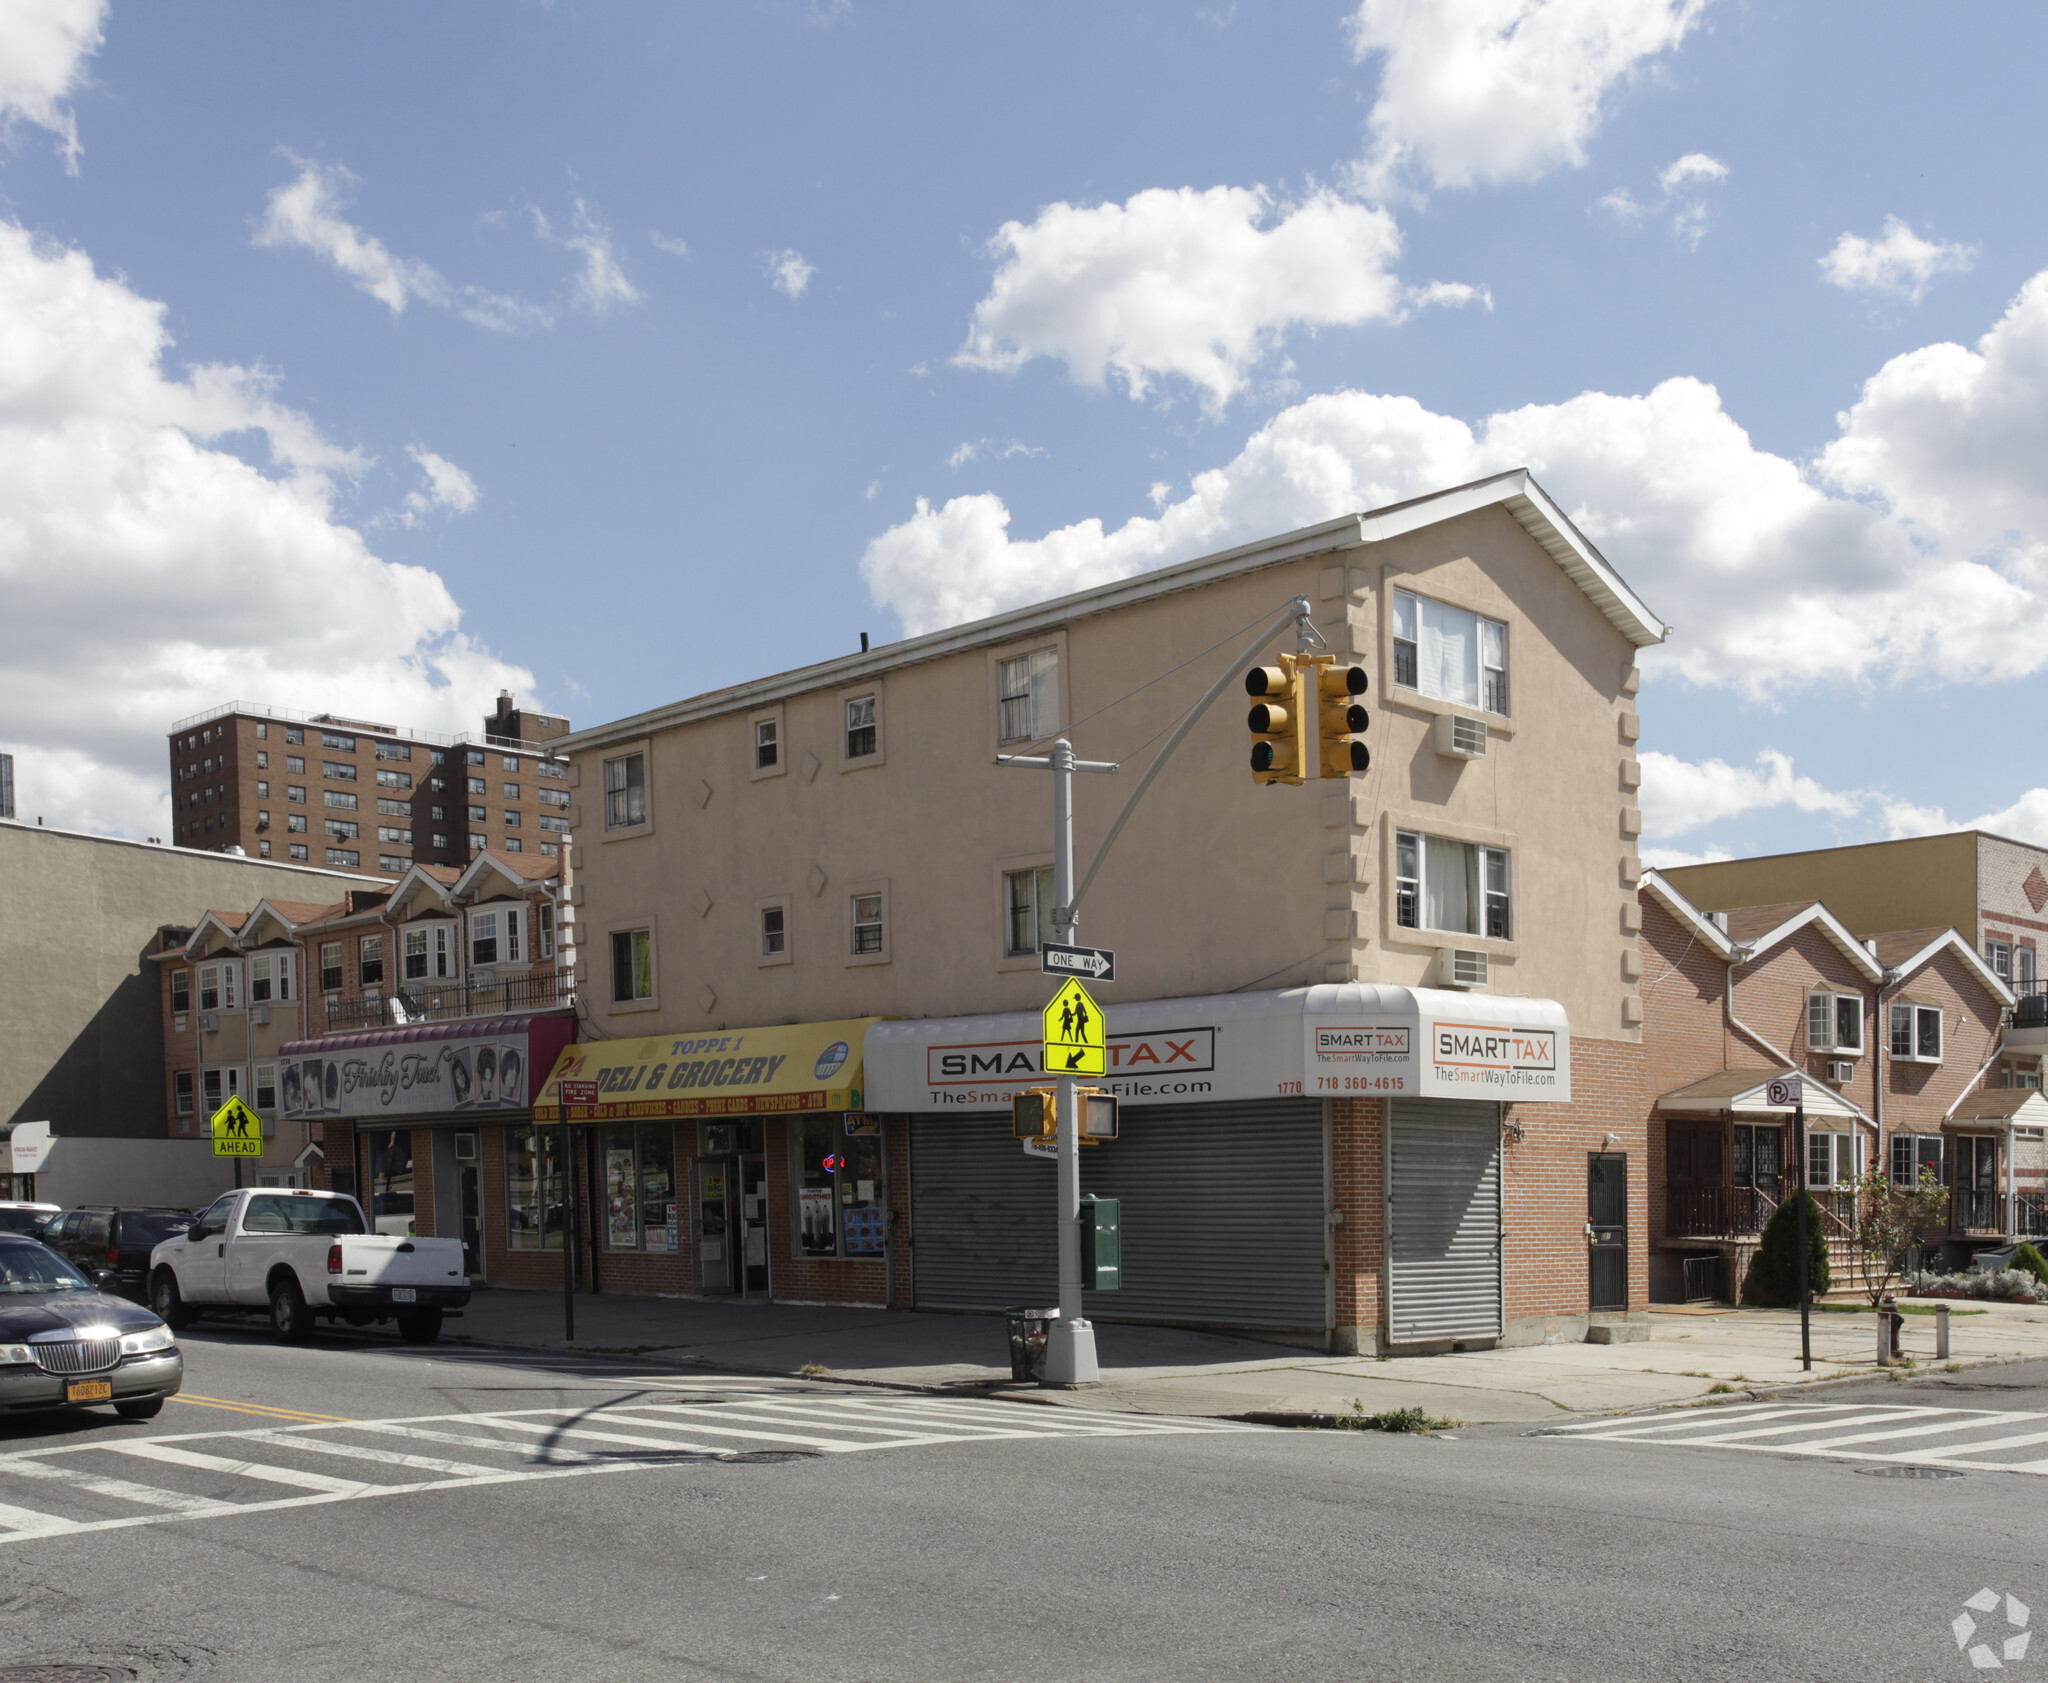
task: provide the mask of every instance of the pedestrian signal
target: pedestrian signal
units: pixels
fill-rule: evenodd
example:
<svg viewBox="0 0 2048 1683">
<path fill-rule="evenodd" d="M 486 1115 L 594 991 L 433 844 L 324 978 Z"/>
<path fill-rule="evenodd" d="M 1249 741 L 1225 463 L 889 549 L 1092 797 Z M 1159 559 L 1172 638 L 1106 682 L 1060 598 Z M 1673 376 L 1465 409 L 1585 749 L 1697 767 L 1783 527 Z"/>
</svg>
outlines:
<svg viewBox="0 0 2048 1683">
<path fill-rule="evenodd" d="M 1319 706 L 1317 720 L 1320 777 L 1345 778 L 1368 769 L 1371 757 L 1365 743 L 1356 739 L 1368 729 L 1369 717 L 1366 707 L 1357 699 L 1366 693 L 1369 679 L 1363 667 L 1328 664 L 1316 667 Z"/>
<path fill-rule="evenodd" d="M 1019 1140 L 1054 1139 L 1057 1134 L 1056 1090 L 1048 1088 L 1028 1090 L 1012 1097 L 1013 1136 Z M 1078 1142 L 1085 1145 L 1118 1138 L 1121 1103 L 1116 1095 L 1100 1089 L 1082 1087 L 1077 1090 L 1080 1129 Z"/>
<path fill-rule="evenodd" d="M 1283 653 L 1275 666 L 1255 666 L 1246 673 L 1246 691 L 1254 700 L 1246 722 L 1253 738 L 1249 760 L 1255 783 L 1302 784 L 1309 759 L 1313 664 Z"/>
</svg>

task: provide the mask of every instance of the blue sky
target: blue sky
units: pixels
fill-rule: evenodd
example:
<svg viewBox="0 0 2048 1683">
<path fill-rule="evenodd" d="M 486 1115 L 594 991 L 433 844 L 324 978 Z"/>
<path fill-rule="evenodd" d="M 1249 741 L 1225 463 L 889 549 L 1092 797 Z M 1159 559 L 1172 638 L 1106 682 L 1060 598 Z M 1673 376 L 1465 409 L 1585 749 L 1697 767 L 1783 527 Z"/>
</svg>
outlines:
<svg viewBox="0 0 2048 1683">
<path fill-rule="evenodd" d="M 1766 851 L 1978 821 L 2048 840 L 2048 791 L 2010 744 L 2048 695 L 2048 503 L 2036 488 L 2048 419 L 2047 224 L 2031 113 L 2048 20 L 2028 8 L 1786 8 L 1685 0 L 897 8 L 852 4 L 170 7 L 10 0 L 0 50 L 0 560 L 12 634 L 0 656 L 0 722 L 27 815 L 144 835 L 167 828 L 162 737 L 171 720 L 229 697 L 470 729 L 501 685 L 586 723 L 947 622 L 1526 461 L 1676 629 L 1644 693 L 1652 858 Z"/>
</svg>

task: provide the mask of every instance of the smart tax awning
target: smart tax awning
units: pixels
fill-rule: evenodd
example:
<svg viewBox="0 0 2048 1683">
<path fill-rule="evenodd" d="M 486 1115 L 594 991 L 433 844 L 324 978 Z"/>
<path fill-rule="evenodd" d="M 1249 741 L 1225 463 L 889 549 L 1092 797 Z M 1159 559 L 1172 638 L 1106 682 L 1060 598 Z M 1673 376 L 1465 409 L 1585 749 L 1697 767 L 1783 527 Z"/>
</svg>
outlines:
<svg viewBox="0 0 2048 1683">
<path fill-rule="evenodd" d="M 858 1110 L 862 1107 L 863 1049 L 866 1030 L 879 1019 L 865 1018 L 691 1035 L 665 1035 L 566 1046 L 533 1105 L 536 1121 L 560 1121 L 560 1082 L 566 1080 L 597 1082 L 600 1102 L 593 1108 L 572 1105 L 572 1121 L 619 1121 Z"/>
</svg>

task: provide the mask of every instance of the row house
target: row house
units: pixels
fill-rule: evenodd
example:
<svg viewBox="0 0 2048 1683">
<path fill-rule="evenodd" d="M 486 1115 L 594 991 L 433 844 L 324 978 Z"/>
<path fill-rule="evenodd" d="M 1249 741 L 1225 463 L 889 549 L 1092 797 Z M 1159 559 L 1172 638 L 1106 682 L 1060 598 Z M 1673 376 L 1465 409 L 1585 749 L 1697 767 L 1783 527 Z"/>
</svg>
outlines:
<svg viewBox="0 0 2048 1683">
<path fill-rule="evenodd" d="M 1968 937 L 1949 927 L 1859 935 L 1818 900 L 1703 912 L 1654 870 L 1645 875 L 1641 896 L 1646 1089 L 1651 1183 L 1651 1291 L 1657 1301 L 1739 1295 L 1765 1223 L 1799 1178 L 1790 1107 L 1769 1103 L 1768 1084 L 1784 1074 L 1802 1077 L 1806 1133 L 1804 1171 L 1840 1265 L 1853 1255 L 1854 1183 L 1877 1165 L 1902 1185 L 1930 1167 L 1953 1192 L 1943 1222 L 1924 1239 L 1961 1257 L 2039 1219 L 2038 1184 L 2028 1184 L 2040 1117 L 2048 1114 L 2037 1090 L 1984 1087 L 2005 1054 L 2013 995 Z"/>
<path fill-rule="evenodd" d="M 263 1118 L 264 1154 L 244 1167 L 257 1183 L 361 1192 L 379 1231 L 464 1233 L 479 1273 L 489 1269 L 476 1183 L 488 1150 L 502 1152 L 502 1131 L 531 1117 L 533 1092 L 575 1030 L 573 953 L 561 942 L 565 874 L 559 859 L 483 852 L 465 868 L 414 864 L 387 890 L 351 890 L 329 904 L 266 898 L 247 911 L 211 910 L 191 930 L 164 930 L 158 951 L 165 1026 L 165 1098 L 171 1135 L 205 1135 L 210 1115 L 238 1095 Z"/>
</svg>

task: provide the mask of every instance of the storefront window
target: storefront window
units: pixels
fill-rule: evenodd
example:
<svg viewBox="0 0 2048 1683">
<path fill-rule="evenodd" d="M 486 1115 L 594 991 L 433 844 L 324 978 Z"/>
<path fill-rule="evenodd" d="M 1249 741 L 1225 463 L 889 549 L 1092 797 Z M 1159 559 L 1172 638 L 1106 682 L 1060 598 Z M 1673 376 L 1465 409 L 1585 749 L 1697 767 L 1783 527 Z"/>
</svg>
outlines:
<svg viewBox="0 0 2048 1683">
<path fill-rule="evenodd" d="M 642 1125 L 608 1124 L 599 1131 L 606 1209 L 606 1245 L 613 1251 L 645 1249 L 651 1252 L 670 1252 L 679 1249 L 673 1185 L 673 1126 L 667 1121 Z"/>
<path fill-rule="evenodd" d="M 377 1233 L 412 1236 L 416 1233 L 412 1139 L 411 1130 L 371 1130 L 369 1134 L 372 1229 Z"/>
<path fill-rule="evenodd" d="M 561 1249 L 562 1243 L 563 1200 L 559 1156 L 559 1128 L 539 1128 L 529 1123 L 506 1129 L 507 1154 L 508 1244 L 511 1249 Z"/>
<path fill-rule="evenodd" d="M 844 1257 L 879 1256 L 884 1249 L 883 1164 L 880 1138 L 875 1135 L 846 1136 L 843 1114 L 801 1120 L 792 1130 L 796 1154 L 797 1196 L 795 1254 L 804 1257 Z"/>
</svg>

